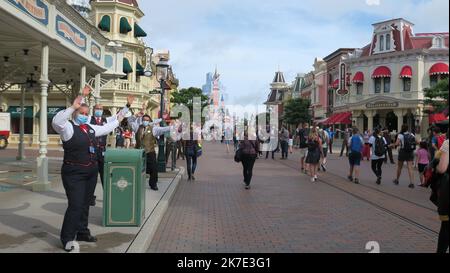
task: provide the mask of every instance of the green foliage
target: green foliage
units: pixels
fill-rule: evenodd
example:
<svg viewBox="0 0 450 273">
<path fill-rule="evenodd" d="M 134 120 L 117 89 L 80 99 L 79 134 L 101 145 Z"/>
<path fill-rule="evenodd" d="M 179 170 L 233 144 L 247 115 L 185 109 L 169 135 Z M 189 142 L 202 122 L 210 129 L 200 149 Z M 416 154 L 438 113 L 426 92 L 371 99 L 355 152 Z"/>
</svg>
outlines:
<svg viewBox="0 0 450 273">
<path fill-rule="evenodd" d="M 429 104 L 433 106 L 436 112 L 439 112 L 443 110 L 448 105 L 449 87 L 449 82 L 448 78 L 441 80 L 434 86 L 433 87 L 424 89 L 425 95 L 425 103 Z"/>
<path fill-rule="evenodd" d="M 298 99 L 292 99 L 287 102 L 285 106 L 283 118 L 282 118 L 284 122 L 290 125 L 294 125 L 295 126 L 299 124 L 299 123 L 308 122 L 311 120 L 311 116 L 309 111 L 310 105 L 310 100 L 301 98 L 296 98 Z"/>
<path fill-rule="evenodd" d="M 193 87 L 189 87 L 191 88 L 183 89 L 179 90 L 179 92 L 173 92 L 172 94 L 171 103 L 172 103 L 176 105 L 184 105 L 188 107 L 190 111 L 191 119 L 193 116 L 193 100 L 196 96 L 201 98 L 201 109 L 203 110 L 204 107 L 208 106 L 208 102 L 209 98 L 205 95 L 203 93 L 201 89 L 199 88 Z"/>
</svg>

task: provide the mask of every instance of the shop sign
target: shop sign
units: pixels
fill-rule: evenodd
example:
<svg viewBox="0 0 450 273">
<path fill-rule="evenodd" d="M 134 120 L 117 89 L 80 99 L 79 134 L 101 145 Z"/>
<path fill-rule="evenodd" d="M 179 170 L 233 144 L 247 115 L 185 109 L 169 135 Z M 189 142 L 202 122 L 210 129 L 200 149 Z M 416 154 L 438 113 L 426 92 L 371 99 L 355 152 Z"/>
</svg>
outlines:
<svg viewBox="0 0 450 273">
<path fill-rule="evenodd" d="M 56 20 L 56 30 L 57 34 L 80 49 L 84 51 L 86 51 L 87 37 L 80 31 L 69 23 L 59 15 L 57 15 Z"/>
<path fill-rule="evenodd" d="M 44 25 L 48 25 L 48 20 L 49 12 L 48 5 L 46 5 L 43 1 L 39 0 L 8 0 L 10 3 L 39 22 Z"/>
<path fill-rule="evenodd" d="M 373 108 L 395 108 L 399 106 L 399 103 L 397 102 L 392 102 L 378 101 L 380 102 L 368 103 L 367 102 L 366 107 L 370 109 Z"/>
</svg>

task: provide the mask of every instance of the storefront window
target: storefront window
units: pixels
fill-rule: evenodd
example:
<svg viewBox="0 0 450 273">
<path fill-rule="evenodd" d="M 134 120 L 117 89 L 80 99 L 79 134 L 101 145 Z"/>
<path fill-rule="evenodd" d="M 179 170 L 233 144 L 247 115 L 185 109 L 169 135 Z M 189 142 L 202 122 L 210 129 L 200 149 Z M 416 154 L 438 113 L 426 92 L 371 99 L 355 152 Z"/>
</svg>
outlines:
<svg viewBox="0 0 450 273">
<path fill-rule="evenodd" d="M 391 36 L 392 35 L 388 34 L 386 36 L 386 50 L 390 50 L 391 46 Z"/>
<path fill-rule="evenodd" d="M 411 91 L 411 78 L 403 78 L 403 91 Z"/>
<path fill-rule="evenodd" d="M 390 93 L 390 89 L 391 79 L 389 78 L 384 78 L 384 93 Z"/>
<path fill-rule="evenodd" d="M 357 83 L 356 85 L 357 95 L 362 95 L 363 93 L 363 84 L 361 83 Z"/>
<path fill-rule="evenodd" d="M 375 89 L 375 93 L 381 93 L 381 85 L 382 79 L 380 78 L 376 78 L 375 80 L 374 78 Z"/>
<path fill-rule="evenodd" d="M 20 117 L 12 117 L 11 120 L 11 132 L 14 134 L 20 134 Z M 28 117 L 24 118 L 24 134 L 33 134 L 33 118 Z"/>
<path fill-rule="evenodd" d="M 380 35 L 380 51 L 384 51 L 384 35 Z"/>
</svg>

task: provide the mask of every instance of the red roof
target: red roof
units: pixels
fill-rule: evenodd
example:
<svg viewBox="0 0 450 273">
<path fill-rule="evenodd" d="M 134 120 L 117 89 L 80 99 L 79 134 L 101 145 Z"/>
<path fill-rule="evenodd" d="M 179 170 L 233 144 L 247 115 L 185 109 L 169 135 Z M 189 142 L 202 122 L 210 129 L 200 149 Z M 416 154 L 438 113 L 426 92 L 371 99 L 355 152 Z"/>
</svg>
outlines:
<svg viewBox="0 0 450 273">
<path fill-rule="evenodd" d="M 139 7 L 137 0 L 119 0 L 117 1 L 125 4 L 131 5 L 135 7 Z"/>
<path fill-rule="evenodd" d="M 388 67 L 384 66 L 379 66 L 381 67 L 376 68 L 372 75 L 372 78 L 384 78 L 391 77 L 392 75 L 391 71 Z"/>
<path fill-rule="evenodd" d="M 412 68 L 409 66 L 404 66 L 401 71 L 400 76 L 400 78 L 412 78 Z"/>
<path fill-rule="evenodd" d="M 352 81 L 354 83 L 363 83 L 364 81 L 364 74 L 361 72 L 357 72 L 354 77 Z"/>
<path fill-rule="evenodd" d="M 438 113 L 436 114 L 430 114 L 429 117 L 429 123 L 432 124 L 437 123 L 448 119 L 447 118 L 443 113 Z"/>
<path fill-rule="evenodd" d="M 430 75 L 449 74 L 449 66 L 447 64 L 443 63 L 436 63 L 431 67 L 430 72 L 429 70 Z"/>
</svg>

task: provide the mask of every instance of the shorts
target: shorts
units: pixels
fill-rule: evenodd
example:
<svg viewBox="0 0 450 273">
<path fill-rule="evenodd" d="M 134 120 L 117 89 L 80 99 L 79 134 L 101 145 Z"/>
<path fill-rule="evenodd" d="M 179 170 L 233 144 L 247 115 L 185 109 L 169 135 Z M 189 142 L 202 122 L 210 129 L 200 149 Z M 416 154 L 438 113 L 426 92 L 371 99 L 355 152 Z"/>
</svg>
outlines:
<svg viewBox="0 0 450 273">
<path fill-rule="evenodd" d="M 351 152 L 349 155 L 349 164 L 352 166 L 360 166 L 361 164 L 362 154 L 360 153 Z"/>
<path fill-rule="evenodd" d="M 328 147 L 326 148 L 322 148 L 323 152 L 323 157 L 326 158 L 327 156 L 328 151 Z"/>
<path fill-rule="evenodd" d="M 288 145 L 291 146 L 293 146 L 293 139 L 289 139 Z"/>
<path fill-rule="evenodd" d="M 405 162 L 413 162 L 414 160 L 414 153 L 412 152 L 406 152 L 400 149 L 398 157 L 398 161 Z"/>
<path fill-rule="evenodd" d="M 418 164 L 418 170 L 420 174 L 424 173 L 425 169 L 428 165 L 426 164 Z"/>
<path fill-rule="evenodd" d="M 299 149 L 300 153 L 300 157 L 302 158 L 307 157 L 308 152 L 308 148 L 301 148 Z"/>
</svg>

